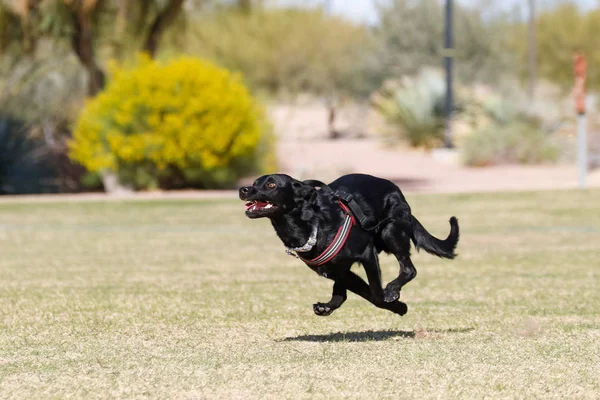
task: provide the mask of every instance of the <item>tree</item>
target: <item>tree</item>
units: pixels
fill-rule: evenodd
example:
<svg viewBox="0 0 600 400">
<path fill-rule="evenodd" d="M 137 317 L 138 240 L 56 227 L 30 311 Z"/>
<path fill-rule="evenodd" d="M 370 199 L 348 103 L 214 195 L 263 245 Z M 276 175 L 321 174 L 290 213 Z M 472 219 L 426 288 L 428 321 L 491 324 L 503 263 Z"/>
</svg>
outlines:
<svg viewBox="0 0 600 400">
<path fill-rule="evenodd" d="M 590 89 L 600 89 L 600 47 L 598 46 L 600 34 L 600 8 L 586 12 L 581 11 L 575 3 L 564 3 L 555 8 L 540 12 L 536 22 L 538 57 L 538 72 L 540 76 L 559 85 L 566 91 L 573 87 L 573 55 L 580 52 L 587 57 L 589 65 L 588 74 L 588 81 Z M 512 41 L 513 50 L 521 57 L 522 65 L 526 65 L 527 50 L 522 38 L 527 28 L 522 22 L 514 27 Z M 526 70 L 521 70 L 522 77 L 526 76 Z"/>
<path fill-rule="evenodd" d="M 388 2 L 381 2 L 379 9 L 380 24 L 375 27 L 375 35 L 378 47 L 378 58 L 382 76 L 416 75 L 423 66 L 440 66 L 444 57 L 443 40 L 443 3 L 437 0 L 392 0 Z M 472 81 L 493 79 L 511 69 L 511 56 L 506 50 L 502 38 L 504 36 L 503 15 L 484 15 L 485 7 L 466 7 L 456 3 L 454 7 L 454 51 L 453 56 L 456 61 L 456 70 L 458 79 Z"/>
<path fill-rule="evenodd" d="M 67 175 L 71 183 L 64 189 L 73 190 L 72 182 L 79 183 L 82 171 L 71 164 L 66 155 L 66 144 L 71 134 L 68 126 L 81 107 L 83 94 L 94 98 L 106 85 L 106 63 L 107 59 L 127 60 L 140 51 L 146 51 L 152 58 L 156 55 L 169 30 L 182 25 L 174 23 L 182 15 L 183 0 L 0 0 L 0 107 L 12 117 L 26 122 L 30 134 L 52 153 L 60 166 L 59 171 L 76 171 Z M 82 73 L 86 80 L 85 90 L 80 87 Z M 193 6 L 202 6 L 202 0 L 195 0 Z"/>
<path fill-rule="evenodd" d="M 379 83 L 368 78 L 368 63 L 372 61 L 372 42 L 367 28 L 330 15 L 320 9 L 286 8 L 263 8 L 260 1 L 254 1 L 252 11 L 245 8 L 237 9 L 226 9 L 211 15 L 207 18 L 201 17 L 192 24 L 188 52 L 211 59 L 228 68 L 242 73 L 252 88 L 275 96 L 305 93 L 326 96 L 329 132 L 332 138 L 337 137 L 335 123 L 338 98 L 349 96 L 367 96 Z"/>
<path fill-rule="evenodd" d="M 528 25 L 528 50 L 527 48 L 528 56 L 528 92 L 530 99 L 535 96 L 536 75 L 537 67 L 537 52 L 536 25 L 535 20 L 536 22 L 535 4 L 536 0 L 529 0 L 528 3 L 529 12 Z"/>
<path fill-rule="evenodd" d="M 315 94 L 323 94 L 333 90 L 355 94 L 367 94 L 372 87 L 366 88 L 362 70 L 368 60 L 370 39 L 366 28 L 336 17 L 328 16 L 320 9 L 272 8 L 259 9 L 247 14 L 227 10 L 195 19 L 190 25 L 190 37 L 186 47 L 187 52 L 211 59 L 228 68 L 242 73 L 247 81 L 253 88 L 273 94 L 308 92 Z"/>
<path fill-rule="evenodd" d="M 0 0 L 0 19 L 3 23 L 0 29 L 0 56 L 7 52 L 20 53 L 33 57 L 40 42 L 48 40 L 62 44 L 69 43 L 72 51 L 86 70 L 88 77 L 87 94 L 93 97 L 105 86 L 105 72 L 98 55 L 100 48 L 110 48 L 112 57 L 121 58 L 141 50 L 148 52 L 151 56 L 155 56 L 162 37 L 181 12 L 184 0 L 148 1 L 118 0 Z"/>
</svg>

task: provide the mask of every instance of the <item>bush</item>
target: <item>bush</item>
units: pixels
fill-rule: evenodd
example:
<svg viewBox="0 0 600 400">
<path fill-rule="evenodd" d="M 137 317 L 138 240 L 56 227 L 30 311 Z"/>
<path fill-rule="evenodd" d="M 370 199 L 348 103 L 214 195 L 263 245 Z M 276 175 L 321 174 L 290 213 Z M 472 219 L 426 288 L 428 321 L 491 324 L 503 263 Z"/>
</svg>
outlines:
<svg viewBox="0 0 600 400">
<path fill-rule="evenodd" d="M 113 79 L 104 91 L 86 104 L 75 127 L 73 140 L 70 144 L 71 157 L 92 172 L 115 171 L 122 182 L 136 188 L 219 187 L 230 185 L 243 174 L 275 166 L 272 154 L 272 140 L 263 110 L 251 96 L 239 77 L 203 60 L 187 57 L 180 58 L 163 65 L 141 55 L 135 68 L 113 68 Z"/>
<path fill-rule="evenodd" d="M 380 84 L 377 80 L 365 75 L 373 51 L 368 30 L 341 18 L 329 15 L 319 9 L 289 8 L 275 8 L 267 7 L 248 13 L 228 12 L 208 13 L 194 20 L 186 40 L 186 49 L 189 54 L 195 54 L 215 61 L 231 70 L 240 72 L 254 89 L 264 91 L 268 94 L 296 94 L 300 92 L 308 92 L 318 94 L 335 91 L 340 94 L 367 95 Z"/>
<path fill-rule="evenodd" d="M 29 193 L 36 187 L 41 191 L 71 192 L 81 190 L 80 181 L 84 168 L 71 162 L 68 156 L 67 141 L 71 139 L 71 127 L 83 104 L 85 89 L 85 78 L 82 68 L 74 57 L 54 48 L 53 55 L 44 48 L 37 57 L 24 57 L 11 64 L 10 69 L 5 65 L 0 65 L 0 110 L 5 119 L 12 121 L 10 125 L 20 125 L 17 135 L 22 136 L 22 140 L 35 147 L 35 154 L 43 154 L 44 164 L 51 164 L 52 168 L 41 171 L 40 177 L 44 182 L 30 182 L 25 190 L 24 184 L 10 185 L 16 189 Z M 24 167 L 23 172 L 27 170 L 31 171 L 30 167 Z M 56 176 L 50 177 L 50 171 Z M 5 148 L 7 143 L 0 143 Z"/>
<path fill-rule="evenodd" d="M 439 71 L 432 69 L 424 69 L 415 78 L 404 77 L 400 83 L 387 83 L 381 91 L 374 96 L 373 103 L 377 110 L 385 119 L 391 128 L 391 134 L 405 138 L 411 146 L 431 148 L 441 143 L 443 136 L 443 106 L 445 90 L 444 79 Z"/>
<path fill-rule="evenodd" d="M 548 136 L 533 124 L 523 121 L 517 121 L 505 125 L 493 124 L 464 138 L 462 152 L 463 161 L 468 165 L 475 166 L 484 166 L 510 163 L 531 164 L 556 161 L 560 154 L 559 148 L 552 144 Z"/>
<path fill-rule="evenodd" d="M 45 149 L 40 146 L 27 135 L 28 129 L 22 122 L 8 117 L 0 116 L 0 195 L 9 194 L 28 194 L 57 191 L 56 173 Z"/>
<path fill-rule="evenodd" d="M 378 50 L 375 60 L 382 76 L 392 76 L 415 75 L 424 66 L 438 66 L 446 53 L 443 44 L 444 26 L 441 22 L 444 17 L 444 1 L 434 0 L 388 0 L 372 2 L 377 4 L 379 22 L 373 29 Z M 465 83 L 497 81 L 500 77 L 514 70 L 514 56 L 505 42 L 507 34 L 512 27 L 506 25 L 508 18 L 495 7 L 490 7 L 491 2 L 476 1 L 466 2 L 456 1 L 454 7 L 454 37 L 455 45 L 453 51 L 457 81 Z"/>
<path fill-rule="evenodd" d="M 453 121 L 455 138 L 456 142 L 461 150 L 464 163 L 473 166 L 482 166 L 511 163 L 526 164 L 534 164 L 557 161 L 560 155 L 560 150 L 556 142 L 548 132 L 551 125 L 535 112 L 530 102 L 524 103 L 525 95 L 514 89 L 511 94 L 502 94 L 499 90 L 480 85 L 476 85 L 472 87 L 459 87 L 458 95 L 460 99 L 461 109 Z"/>
<path fill-rule="evenodd" d="M 591 91 L 600 91 L 600 46 L 598 46 L 598 40 L 600 21 L 600 7 L 581 8 L 575 1 L 559 1 L 554 3 L 554 7 L 543 7 L 536 19 L 536 35 L 538 54 L 544 56 L 538 58 L 537 72 L 541 77 L 561 86 L 565 94 L 573 88 L 573 56 L 576 52 L 585 54 L 588 60 L 587 85 Z M 512 47 L 509 52 L 517 55 L 520 59 L 517 65 L 521 66 L 520 75 L 525 80 L 528 74 L 527 63 L 528 54 L 527 41 L 523 40 L 529 28 L 525 21 L 514 25 L 506 32 Z"/>
</svg>

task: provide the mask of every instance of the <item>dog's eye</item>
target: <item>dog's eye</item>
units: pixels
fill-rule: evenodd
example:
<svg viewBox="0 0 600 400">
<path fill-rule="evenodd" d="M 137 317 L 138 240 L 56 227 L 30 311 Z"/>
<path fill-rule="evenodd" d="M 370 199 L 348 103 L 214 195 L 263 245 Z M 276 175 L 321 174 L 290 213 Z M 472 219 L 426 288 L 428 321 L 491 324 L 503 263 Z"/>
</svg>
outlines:
<svg viewBox="0 0 600 400">
<path fill-rule="evenodd" d="M 267 182 L 267 187 L 270 189 L 272 189 L 276 187 L 278 185 L 274 184 L 276 183 L 270 182 L 268 184 Z"/>
</svg>

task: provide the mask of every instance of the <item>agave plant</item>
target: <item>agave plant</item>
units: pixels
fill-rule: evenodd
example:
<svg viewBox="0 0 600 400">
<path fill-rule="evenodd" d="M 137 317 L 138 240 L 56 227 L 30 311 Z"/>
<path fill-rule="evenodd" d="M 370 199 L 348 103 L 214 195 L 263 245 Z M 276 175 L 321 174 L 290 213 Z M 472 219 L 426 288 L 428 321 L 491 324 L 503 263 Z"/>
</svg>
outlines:
<svg viewBox="0 0 600 400">
<path fill-rule="evenodd" d="M 28 137 L 26 129 L 23 124 L 18 121 L 0 116 L 0 194 L 15 194 L 49 192 L 56 191 L 56 184 L 52 168 L 48 164 L 47 152 Z"/>
<path fill-rule="evenodd" d="M 386 120 L 390 126 L 395 127 L 394 132 L 405 138 L 411 146 L 430 148 L 439 144 L 443 136 L 443 110 L 445 87 L 442 73 L 434 69 L 424 69 L 415 77 L 405 77 L 398 83 L 387 83 L 382 90 L 374 96 L 373 102 L 376 108 Z"/>
</svg>

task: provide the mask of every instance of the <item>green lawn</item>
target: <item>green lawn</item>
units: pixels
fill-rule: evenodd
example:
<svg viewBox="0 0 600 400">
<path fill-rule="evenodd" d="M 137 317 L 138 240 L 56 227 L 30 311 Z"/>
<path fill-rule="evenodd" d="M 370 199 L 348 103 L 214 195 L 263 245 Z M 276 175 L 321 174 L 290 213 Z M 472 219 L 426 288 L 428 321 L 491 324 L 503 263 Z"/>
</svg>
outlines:
<svg viewBox="0 0 600 400">
<path fill-rule="evenodd" d="M 332 284 L 286 253 L 267 220 L 247 220 L 240 201 L 173 201 L 21 204 L 0 202 L 0 398 L 31 399 L 51 398 L 272 399 L 291 398 L 442 398 L 556 398 L 600 398 L 600 190 L 529 193 L 407 196 L 415 214 L 431 233 L 445 237 L 450 215 L 459 217 L 462 234 L 456 261 L 445 261 L 423 253 L 413 258 L 420 275 L 402 291 L 410 310 L 404 318 L 376 308 L 354 295 L 330 317 L 313 316 L 312 302 L 329 300 Z M 385 282 L 398 272 L 392 256 L 381 256 Z"/>
</svg>

